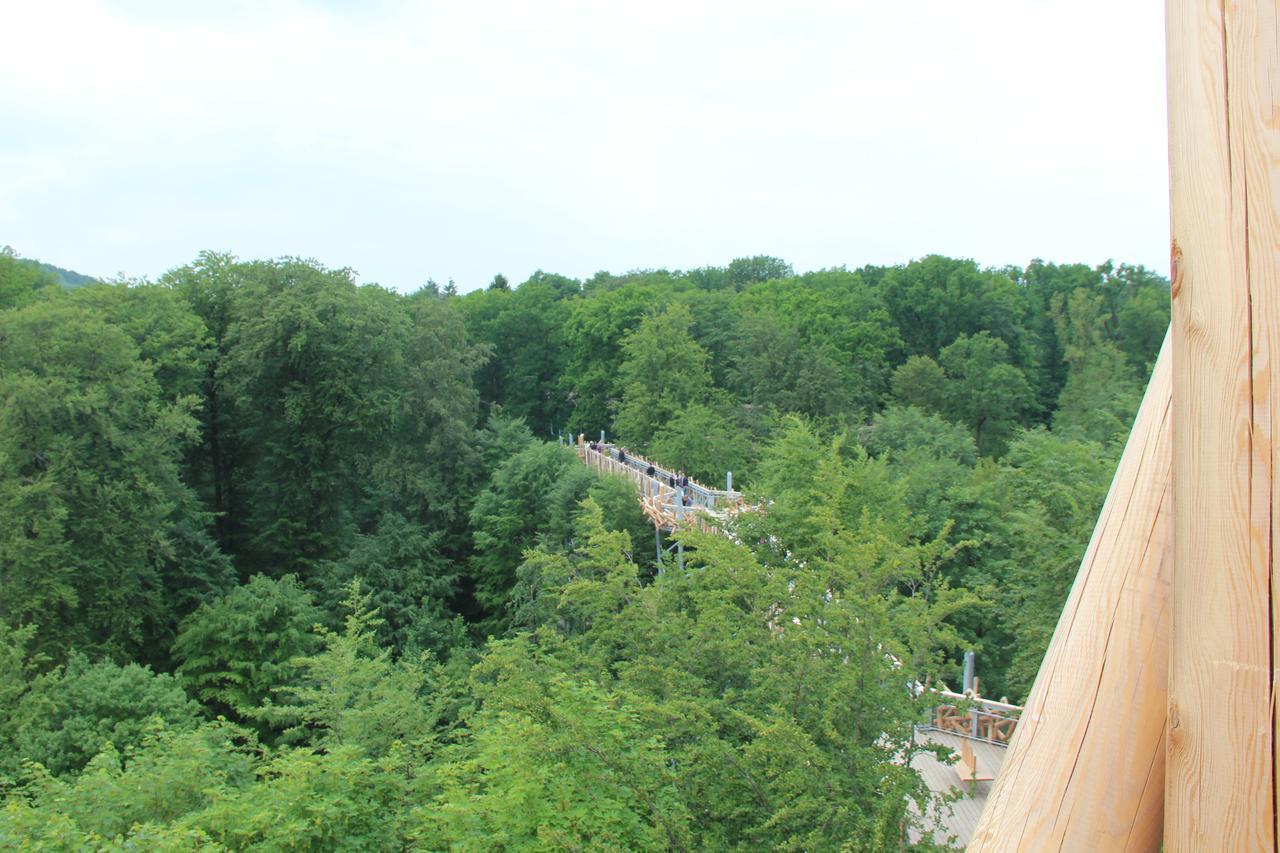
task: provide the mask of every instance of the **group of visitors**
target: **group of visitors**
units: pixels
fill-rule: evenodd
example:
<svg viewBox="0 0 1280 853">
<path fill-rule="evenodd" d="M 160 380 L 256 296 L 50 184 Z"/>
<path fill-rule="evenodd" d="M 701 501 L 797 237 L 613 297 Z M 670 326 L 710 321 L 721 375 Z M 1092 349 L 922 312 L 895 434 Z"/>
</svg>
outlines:
<svg viewBox="0 0 1280 853">
<path fill-rule="evenodd" d="M 679 488 L 683 506 L 692 506 L 692 500 L 691 493 L 688 488 L 689 484 L 689 479 L 686 473 L 682 469 L 672 474 L 668 475 L 667 480 L 669 488 Z"/>
<path fill-rule="evenodd" d="M 672 489 L 678 488 L 682 490 L 683 498 L 683 505 L 690 506 L 692 502 L 688 489 L 690 481 L 685 471 L 681 469 L 674 473 L 669 473 L 666 477 L 667 485 Z M 627 464 L 628 460 L 625 448 L 618 447 L 611 452 L 607 445 L 593 441 L 587 445 L 591 451 L 610 455 L 620 463 Z M 652 463 L 648 463 L 644 473 L 651 478 L 658 478 L 658 471 Z"/>
</svg>

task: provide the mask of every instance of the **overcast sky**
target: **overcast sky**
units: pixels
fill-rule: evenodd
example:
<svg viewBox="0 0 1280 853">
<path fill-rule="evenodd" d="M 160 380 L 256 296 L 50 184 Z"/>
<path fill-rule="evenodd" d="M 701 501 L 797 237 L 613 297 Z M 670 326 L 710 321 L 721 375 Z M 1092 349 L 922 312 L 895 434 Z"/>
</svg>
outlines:
<svg viewBox="0 0 1280 853">
<path fill-rule="evenodd" d="M 537 268 L 584 278 L 601 269 L 690 268 L 760 253 L 784 257 L 799 270 L 903 261 L 936 251 L 997 266 L 1031 260 L 1141 263 L 1168 274 L 1167 167 L 1162 3 L 1091 0 L 681 2 L 390 2 L 224 2 L 0 0 L 0 246 L 94 275 L 155 276 L 209 248 L 251 258 L 296 255 L 356 269 L 360 278 L 408 291 L 430 278 L 472 290 L 501 272 L 517 283 Z"/>
</svg>

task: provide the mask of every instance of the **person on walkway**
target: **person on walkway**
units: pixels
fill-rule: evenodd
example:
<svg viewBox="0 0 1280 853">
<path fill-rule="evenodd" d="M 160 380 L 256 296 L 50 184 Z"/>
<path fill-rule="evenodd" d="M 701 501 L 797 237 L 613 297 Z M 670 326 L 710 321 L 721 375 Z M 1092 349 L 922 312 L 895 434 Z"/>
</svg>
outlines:
<svg viewBox="0 0 1280 853">
<path fill-rule="evenodd" d="M 619 447 L 618 451 L 617 458 L 620 463 L 626 463 L 627 459 L 624 448 Z"/>
<path fill-rule="evenodd" d="M 646 470 L 646 475 L 650 477 L 654 477 L 656 472 L 655 466 L 653 464 L 649 464 Z"/>
<path fill-rule="evenodd" d="M 681 488 L 688 488 L 689 480 L 686 474 L 682 468 L 679 473 L 679 477 L 678 484 Z"/>
</svg>

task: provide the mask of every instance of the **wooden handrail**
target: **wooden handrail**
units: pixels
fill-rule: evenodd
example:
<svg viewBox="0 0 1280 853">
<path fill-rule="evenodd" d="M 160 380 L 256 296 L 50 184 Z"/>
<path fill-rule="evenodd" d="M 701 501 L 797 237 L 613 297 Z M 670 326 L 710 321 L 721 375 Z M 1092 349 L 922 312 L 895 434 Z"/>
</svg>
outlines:
<svg viewBox="0 0 1280 853">
<path fill-rule="evenodd" d="M 971 701 L 979 704 L 985 707 L 992 707 L 1009 711 L 1022 712 L 1025 706 L 1021 706 L 964 693 L 957 693 L 953 691 L 945 689 L 939 689 L 932 691 L 939 695 L 963 701 Z"/>
</svg>

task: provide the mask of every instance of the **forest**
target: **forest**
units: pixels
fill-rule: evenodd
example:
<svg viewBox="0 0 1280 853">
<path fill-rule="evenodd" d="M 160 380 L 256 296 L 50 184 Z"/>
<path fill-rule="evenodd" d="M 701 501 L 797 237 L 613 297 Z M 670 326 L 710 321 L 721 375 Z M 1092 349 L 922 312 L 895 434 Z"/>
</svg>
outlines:
<svg viewBox="0 0 1280 853">
<path fill-rule="evenodd" d="M 951 257 L 798 274 L 778 257 L 739 258 L 722 267 L 601 273 L 584 280 L 539 271 L 516 287 L 502 275 L 473 293 L 431 282 L 407 296 L 302 258 L 246 261 L 210 251 L 156 279 L 76 283 L 8 250 L 0 252 L 0 847 L 90 850 L 885 850 L 946 848 L 917 818 L 934 797 L 907 763 L 936 684 L 957 685 L 963 652 L 975 649 L 985 695 L 1024 701 L 1079 564 L 1170 318 L 1169 282 L 1142 266 L 1044 263 L 994 269 Z M 729 472 L 757 511 L 740 514 L 728 536 L 687 531 L 683 566 L 659 557 L 631 482 L 581 466 L 571 444 L 600 435 L 717 487 Z"/>
</svg>

